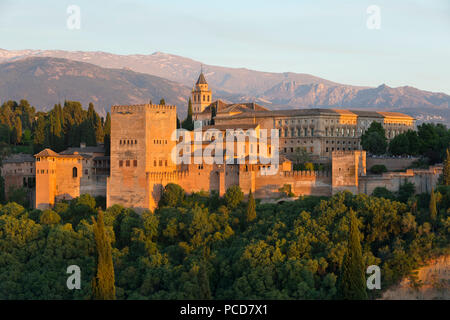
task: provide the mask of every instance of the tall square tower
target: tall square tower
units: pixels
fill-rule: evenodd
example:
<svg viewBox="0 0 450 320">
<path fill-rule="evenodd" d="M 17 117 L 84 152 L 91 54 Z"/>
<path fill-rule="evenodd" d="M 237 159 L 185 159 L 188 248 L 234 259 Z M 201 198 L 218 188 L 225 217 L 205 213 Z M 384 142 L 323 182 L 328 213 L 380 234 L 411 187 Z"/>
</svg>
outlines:
<svg viewBox="0 0 450 320">
<path fill-rule="evenodd" d="M 172 162 L 171 155 L 172 150 L 176 145 L 176 141 L 171 141 L 171 136 L 176 129 L 176 107 L 168 105 L 146 105 L 116 106 L 111 107 L 111 133 L 110 176 L 107 183 L 107 207 L 118 204 L 139 210 L 151 208 L 151 192 L 148 177 L 150 173 L 169 173 L 176 171 L 176 164 Z"/>
</svg>

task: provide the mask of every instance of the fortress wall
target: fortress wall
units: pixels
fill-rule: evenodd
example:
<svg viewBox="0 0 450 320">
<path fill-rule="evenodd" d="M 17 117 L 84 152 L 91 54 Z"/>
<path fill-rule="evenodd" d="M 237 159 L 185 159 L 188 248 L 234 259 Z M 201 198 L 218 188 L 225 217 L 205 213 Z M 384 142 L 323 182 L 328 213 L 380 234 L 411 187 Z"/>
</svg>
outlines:
<svg viewBox="0 0 450 320">
<path fill-rule="evenodd" d="M 401 184 L 408 182 L 415 184 L 416 193 L 430 193 L 432 188 L 436 187 L 439 177 L 442 172 L 442 166 L 434 166 L 427 169 L 409 169 L 404 172 L 392 172 L 384 173 L 381 175 L 372 175 L 361 177 L 360 176 L 358 193 L 372 194 L 374 189 L 378 187 L 384 187 L 393 192 L 397 192 Z"/>
<path fill-rule="evenodd" d="M 411 165 L 415 161 L 419 159 L 417 157 L 411 158 L 379 158 L 367 157 L 367 168 L 370 170 L 371 167 L 375 165 L 385 165 L 388 171 L 404 170 Z"/>
<path fill-rule="evenodd" d="M 219 191 L 219 183 L 220 175 L 217 170 L 212 170 L 211 166 L 204 165 L 204 169 L 198 170 L 191 170 L 187 173 L 182 175 L 178 180 L 178 184 L 187 192 L 212 191 Z"/>
<path fill-rule="evenodd" d="M 157 172 L 147 173 L 147 182 L 149 186 L 149 194 L 150 204 L 149 208 L 152 210 L 156 207 L 162 195 L 165 186 L 169 183 L 174 183 L 179 185 L 188 193 L 204 191 L 208 192 L 213 190 L 219 192 L 220 178 L 220 173 L 217 171 L 210 168 L 198 169 L 194 169 L 194 166 L 191 166 L 191 171 Z"/>
<path fill-rule="evenodd" d="M 101 196 L 106 197 L 107 193 L 107 176 L 105 175 L 93 175 L 88 178 L 84 177 L 82 178 L 80 190 L 80 194 L 89 194 L 94 197 Z"/>
<path fill-rule="evenodd" d="M 272 198 L 280 195 L 279 189 L 283 187 L 286 184 L 291 185 L 291 191 L 297 196 L 304 195 L 331 196 L 331 174 L 328 172 L 295 171 L 290 172 L 280 172 L 274 175 L 263 175 L 259 172 L 256 173 L 255 178 L 255 197 L 260 198 Z"/>
</svg>

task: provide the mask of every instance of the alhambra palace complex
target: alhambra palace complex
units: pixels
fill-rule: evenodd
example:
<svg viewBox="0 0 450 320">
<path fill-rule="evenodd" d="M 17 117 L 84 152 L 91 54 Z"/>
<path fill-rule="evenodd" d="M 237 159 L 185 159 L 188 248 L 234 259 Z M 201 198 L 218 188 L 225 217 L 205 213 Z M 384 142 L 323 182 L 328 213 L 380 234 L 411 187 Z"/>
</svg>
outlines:
<svg viewBox="0 0 450 320">
<path fill-rule="evenodd" d="M 171 152 L 178 142 L 171 139 L 177 123 L 176 106 L 147 104 L 126 106 L 112 106 L 111 111 L 111 157 L 105 156 L 103 146 L 93 147 L 82 145 L 78 148 L 70 148 L 58 154 L 48 148 L 35 155 L 14 155 L 4 160 L 1 172 L 5 180 L 6 191 L 12 187 L 27 187 L 34 206 L 41 209 L 51 207 L 58 200 L 74 198 L 86 193 L 96 196 L 106 196 L 108 207 L 117 204 L 138 210 L 155 209 L 165 184 L 177 183 L 187 192 L 216 191 L 222 196 L 231 185 L 239 185 L 246 195 L 251 189 L 257 199 L 276 199 L 281 196 L 280 189 L 288 185 L 295 195 L 319 195 L 328 196 L 343 190 L 359 193 L 371 194 L 378 185 L 396 192 L 400 184 L 409 181 L 415 184 L 417 193 L 430 192 L 442 170 L 441 166 L 400 171 L 412 163 L 412 159 L 384 158 L 366 158 L 366 152 L 361 150 L 360 137 L 374 120 L 384 125 L 388 139 L 415 127 L 415 119 L 402 113 L 352 110 L 324 109 L 269 110 L 255 103 L 239 103 L 229 104 L 219 100 L 214 101 L 206 80 L 202 72 L 192 91 L 193 118 L 202 122 L 203 142 L 199 147 L 204 150 L 216 137 L 207 129 L 216 129 L 220 137 L 224 137 L 227 129 L 254 130 L 259 139 L 260 129 L 267 129 L 269 137 L 272 128 L 279 131 L 279 164 L 250 163 L 249 154 L 263 154 L 270 157 L 273 153 L 269 139 L 267 145 L 253 145 L 246 140 L 241 150 L 235 150 L 236 157 L 228 164 L 204 163 L 176 164 L 172 161 Z M 298 147 L 304 148 L 310 156 L 312 162 L 321 163 L 332 169 L 320 171 L 294 171 L 292 164 Z M 390 171 L 379 175 L 366 174 L 366 169 L 375 164 L 384 164 Z M 237 157 L 244 158 L 243 163 L 237 163 Z M 273 169 L 277 169 L 275 174 L 266 174 Z M 194 131 L 189 133 L 194 141 Z"/>
</svg>

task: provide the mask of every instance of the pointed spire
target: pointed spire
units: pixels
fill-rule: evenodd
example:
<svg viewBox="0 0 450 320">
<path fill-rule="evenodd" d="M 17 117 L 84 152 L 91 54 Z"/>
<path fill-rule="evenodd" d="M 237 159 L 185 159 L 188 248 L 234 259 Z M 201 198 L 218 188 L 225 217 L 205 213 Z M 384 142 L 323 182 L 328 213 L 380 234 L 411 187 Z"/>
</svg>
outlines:
<svg viewBox="0 0 450 320">
<path fill-rule="evenodd" d="M 200 84 L 207 84 L 206 80 L 203 74 L 203 72 L 201 72 L 199 77 L 196 83 L 197 85 Z"/>
</svg>

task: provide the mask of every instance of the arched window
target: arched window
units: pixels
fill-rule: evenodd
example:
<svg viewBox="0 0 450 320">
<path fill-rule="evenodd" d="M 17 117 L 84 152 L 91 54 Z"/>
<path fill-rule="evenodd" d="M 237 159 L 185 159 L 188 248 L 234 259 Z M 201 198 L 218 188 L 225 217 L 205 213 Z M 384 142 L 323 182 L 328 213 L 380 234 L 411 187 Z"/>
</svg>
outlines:
<svg viewBox="0 0 450 320">
<path fill-rule="evenodd" d="M 74 166 L 72 170 L 73 178 L 77 178 L 77 168 L 75 167 Z"/>
</svg>

